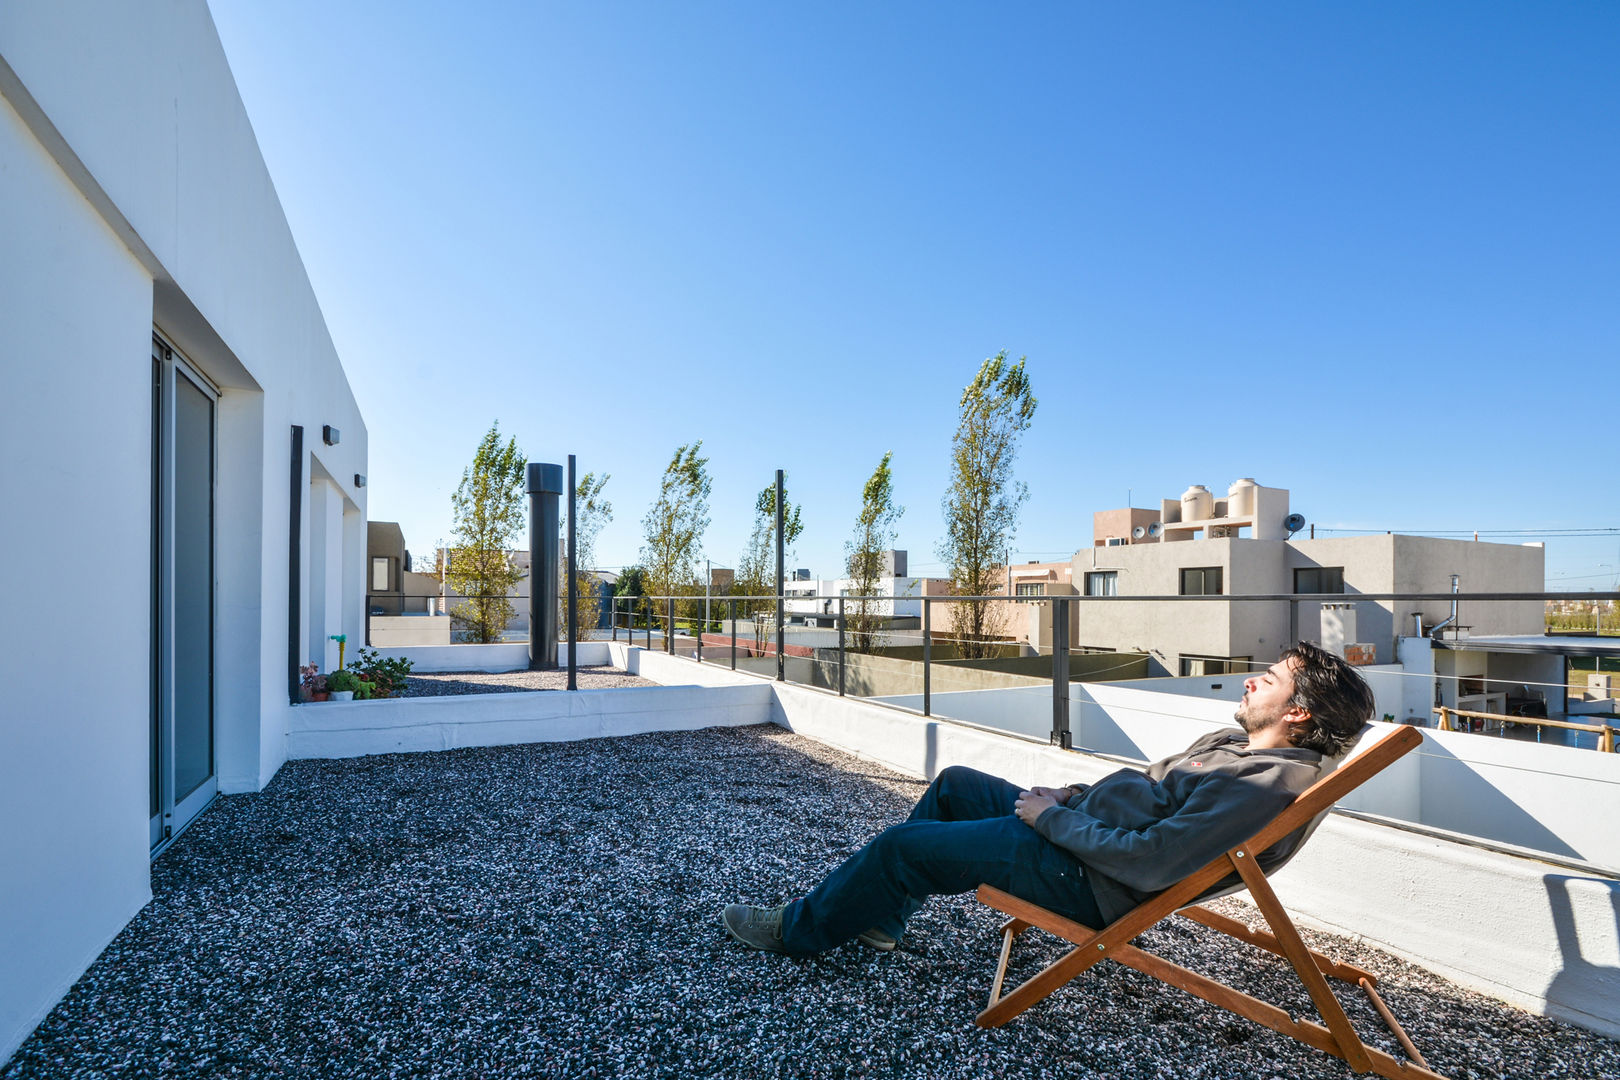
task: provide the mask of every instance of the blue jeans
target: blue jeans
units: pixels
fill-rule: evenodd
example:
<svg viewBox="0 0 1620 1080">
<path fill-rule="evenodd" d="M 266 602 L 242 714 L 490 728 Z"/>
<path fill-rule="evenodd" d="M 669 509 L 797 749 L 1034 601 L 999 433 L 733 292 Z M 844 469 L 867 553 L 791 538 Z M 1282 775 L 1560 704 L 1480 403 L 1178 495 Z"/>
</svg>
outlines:
<svg viewBox="0 0 1620 1080">
<path fill-rule="evenodd" d="M 984 882 L 1089 926 L 1101 926 L 1101 916 L 1080 862 L 1015 817 L 1013 806 L 1021 789 L 1009 782 L 966 767 L 951 766 L 936 777 L 905 823 L 890 827 L 829 874 L 810 894 L 786 906 L 781 935 L 788 952 L 805 956 L 832 948 L 873 927 L 899 939 L 906 921 L 929 895 L 967 892 Z"/>
</svg>

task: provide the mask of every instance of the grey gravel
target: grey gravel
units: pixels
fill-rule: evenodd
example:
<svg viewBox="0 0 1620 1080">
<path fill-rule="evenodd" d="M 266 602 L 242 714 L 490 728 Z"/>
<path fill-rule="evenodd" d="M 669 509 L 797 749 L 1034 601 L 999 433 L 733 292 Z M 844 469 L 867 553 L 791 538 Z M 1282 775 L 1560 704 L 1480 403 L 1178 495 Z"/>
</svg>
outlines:
<svg viewBox="0 0 1620 1080">
<path fill-rule="evenodd" d="M 717 918 L 725 902 L 773 903 L 801 892 L 883 826 L 901 819 L 923 784 L 770 726 L 570 743 L 288 763 L 262 794 L 221 798 L 153 867 L 154 897 L 16 1054 L 0 1077 L 863 1077 L 1350 1078 L 1346 1065 L 1108 961 L 1001 1030 L 976 1029 L 998 946 L 996 914 L 965 897 L 934 899 L 913 921 L 899 952 L 881 955 L 852 944 L 808 961 L 750 952 L 728 939 Z M 1437 1071 L 1452 1078 L 1620 1077 L 1620 1043 L 1494 1002 L 1367 947 L 1308 932 L 1312 946 L 1380 973 L 1385 996 Z M 1285 963 L 1180 919 L 1144 935 L 1145 946 L 1309 1017 L 1312 1006 Z M 1026 934 L 1014 978 L 1057 955 L 1060 943 Z M 1341 993 L 1362 1036 L 1393 1051 L 1369 1005 Z"/>
<path fill-rule="evenodd" d="M 411 675 L 401 697 L 417 697 L 526 691 L 567 690 L 567 669 L 549 671 L 527 671 L 492 673 L 470 671 Z M 597 689 L 633 686 L 651 686 L 659 684 L 611 666 L 582 666 L 575 669 L 578 689 Z"/>
</svg>

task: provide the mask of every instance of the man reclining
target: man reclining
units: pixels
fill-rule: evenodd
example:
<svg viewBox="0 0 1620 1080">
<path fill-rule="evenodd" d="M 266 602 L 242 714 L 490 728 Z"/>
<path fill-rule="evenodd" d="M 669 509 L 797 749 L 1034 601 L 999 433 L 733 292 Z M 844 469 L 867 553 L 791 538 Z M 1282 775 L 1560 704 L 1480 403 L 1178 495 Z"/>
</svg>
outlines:
<svg viewBox="0 0 1620 1080">
<path fill-rule="evenodd" d="M 1092 928 L 1100 928 L 1258 832 L 1324 773 L 1324 759 L 1340 755 L 1374 711 L 1369 685 L 1343 659 L 1302 641 L 1265 672 L 1245 680 L 1245 692 L 1234 717 L 1241 727 L 1204 735 L 1183 752 L 1151 765 L 1145 772 L 1123 768 L 1095 784 L 1023 790 L 1004 780 L 958 765 L 938 774 L 905 823 L 890 827 L 839 866 L 806 896 L 776 908 L 727 905 L 721 919 L 732 936 L 753 949 L 804 956 L 824 951 L 855 938 L 875 950 L 893 950 L 909 918 L 929 895 L 967 892 L 985 882 Z M 1303 837 L 1303 827 L 1259 857 L 1264 871 L 1289 856 Z"/>
</svg>

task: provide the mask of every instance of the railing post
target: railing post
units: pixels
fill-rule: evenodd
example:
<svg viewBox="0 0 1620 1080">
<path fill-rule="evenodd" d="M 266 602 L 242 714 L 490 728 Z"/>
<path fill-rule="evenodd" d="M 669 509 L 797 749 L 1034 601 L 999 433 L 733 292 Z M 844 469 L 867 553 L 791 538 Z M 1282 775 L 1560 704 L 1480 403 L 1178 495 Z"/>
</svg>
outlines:
<svg viewBox="0 0 1620 1080">
<path fill-rule="evenodd" d="M 737 650 L 737 603 L 734 599 L 729 602 L 731 644 L 730 667 L 733 672 L 736 668 Z"/>
<path fill-rule="evenodd" d="M 775 509 L 777 597 L 776 601 L 777 681 L 785 681 L 785 543 L 784 538 L 785 514 L 784 472 L 778 468 L 775 474 Z"/>
<path fill-rule="evenodd" d="M 931 716 L 931 680 L 930 676 L 931 652 L 931 603 L 929 597 L 922 597 L 923 622 L 922 630 L 923 642 L 923 715 Z"/>
<path fill-rule="evenodd" d="M 845 696 L 845 681 L 846 661 L 845 638 L 845 599 L 841 594 L 838 599 L 838 614 L 837 618 L 838 632 L 838 690 L 839 696 Z"/>
<path fill-rule="evenodd" d="M 567 523 L 567 609 L 568 626 L 566 638 L 568 647 L 567 688 L 570 692 L 577 690 L 577 666 L 576 659 L 579 628 L 578 621 L 578 582 L 575 546 L 576 538 L 577 490 L 575 483 L 576 455 L 569 454 L 567 458 L 567 481 L 569 489 L 569 503 Z"/>
<path fill-rule="evenodd" d="M 652 629 L 654 621 L 653 607 L 650 600 L 644 600 L 644 605 L 646 608 L 646 648 L 650 651 L 652 644 Z"/>
<path fill-rule="evenodd" d="M 1451 730 L 1449 715 L 1450 710 L 1443 706 L 1439 708 L 1439 730 Z"/>
<path fill-rule="evenodd" d="M 611 641 L 617 643 L 617 595 L 610 597 L 610 627 Z"/>
<path fill-rule="evenodd" d="M 1069 600 L 1065 597 L 1053 597 L 1052 602 L 1052 635 L 1053 665 L 1052 678 L 1053 704 L 1051 744 L 1067 750 L 1072 748 L 1072 734 L 1070 728 L 1068 611 Z"/>
<path fill-rule="evenodd" d="M 666 602 L 666 633 L 665 652 L 670 655 L 674 655 L 675 609 L 675 597 L 667 597 Z"/>
<path fill-rule="evenodd" d="M 705 602 L 705 617 L 696 634 L 696 659 L 699 664 L 702 662 L 703 636 L 707 629 L 708 621 L 708 600 L 706 597 Z"/>
</svg>

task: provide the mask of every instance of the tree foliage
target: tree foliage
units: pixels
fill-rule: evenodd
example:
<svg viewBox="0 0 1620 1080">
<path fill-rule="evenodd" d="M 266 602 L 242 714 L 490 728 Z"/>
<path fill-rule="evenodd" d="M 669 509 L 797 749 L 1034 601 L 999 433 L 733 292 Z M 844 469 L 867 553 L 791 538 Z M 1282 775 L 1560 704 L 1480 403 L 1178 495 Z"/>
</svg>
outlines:
<svg viewBox="0 0 1620 1080">
<path fill-rule="evenodd" d="M 602 599 L 594 569 L 596 539 L 603 527 L 612 521 L 612 504 L 602 494 L 610 474 L 585 473 L 577 482 L 574 500 L 576 517 L 575 528 L 575 551 L 577 602 L 575 626 L 576 640 L 587 640 L 591 631 L 597 627 L 601 617 Z M 568 630 L 566 620 L 567 588 L 567 524 L 565 519 L 560 529 L 559 587 L 558 592 L 559 612 L 558 625 L 560 638 L 566 640 Z"/>
<path fill-rule="evenodd" d="M 959 424 L 952 440 L 950 482 L 941 504 L 947 535 L 937 549 L 948 565 L 953 595 L 986 596 L 996 588 L 1005 550 L 1015 535 L 1019 510 L 1028 495 L 1026 486 L 1014 479 L 1013 468 L 1020 436 L 1030 425 L 1037 406 L 1023 358 L 1011 365 L 1005 350 L 985 360 L 961 396 Z M 993 653 L 992 640 L 1003 630 L 989 600 L 955 602 L 951 610 L 952 630 L 964 659 L 980 659 Z"/>
<path fill-rule="evenodd" d="M 868 598 L 876 596 L 884 567 L 884 555 L 893 548 L 897 535 L 896 524 L 905 509 L 894 503 L 890 451 L 885 454 L 864 486 L 862 506 L 857 518 L 853 537 L 845 546 L 847 576 L 850 580 L 849 595 L 860 599 L 846 606 L 845 624 L 849 634 L 850 647 L 856 652 L 871 653 L 881 644 L 881 616 Z"/>
<path fill-rule="evenodd" d="M 709 521 L 708 505 L 711 483 L 707 470 L 708 459 L 699 455 L 701 441 L 677 448 L 662 477 L 659 496 L 643 521 L 645 543 L 641 550 L 647 593 L 653 596 L 669 596 L 689 592 L 696 579 L 696 556 Z"/>
<path fill-rule="evenodd" d="M 502 445 L 497 420 L 485 434 L 453 497 L 453 544 L 444 574 L 447 585 L 468 598 L 453 609 L 452 614 L 461 624 L 465 639 L 477 643 L 496 643 L 515 612 L 506 593 L 522 579 L 523 571 L 512 563 L 507 550 L 525 528 L 525 457 L 512 438 Z"/>
<path fill-rule="evenodd" d="M 756 498 L 753 525 L 747 545 L 740 559 L 734 575 L 732 590 L 735 595 L 758 597 L 774 597 L 780 585 L 776 582 L 775 549 L 776 491 L 774 482 L 765 487 Z M 801 507 L 793 504 L 787 493 L 786 477 L 784 475 L 783 494 L 783 539 L 785 552 L 790 550 L 803 531 Z M 775 600 L 741 601 L 738 606 L 739 615 L 756 621 L 756 637 L 763 646 L 763 625 L 757 616 L 775 611 Z"/>
</svg>

